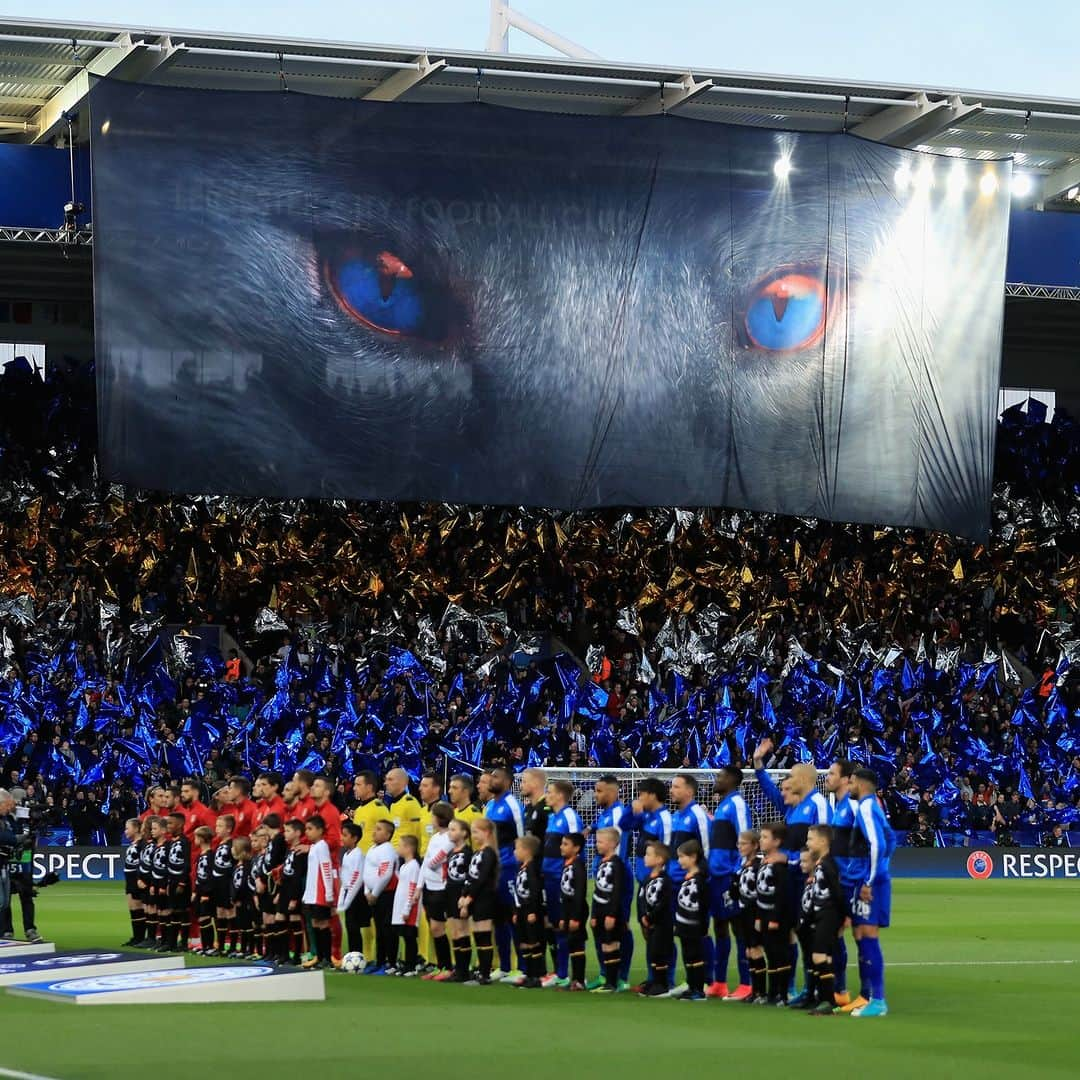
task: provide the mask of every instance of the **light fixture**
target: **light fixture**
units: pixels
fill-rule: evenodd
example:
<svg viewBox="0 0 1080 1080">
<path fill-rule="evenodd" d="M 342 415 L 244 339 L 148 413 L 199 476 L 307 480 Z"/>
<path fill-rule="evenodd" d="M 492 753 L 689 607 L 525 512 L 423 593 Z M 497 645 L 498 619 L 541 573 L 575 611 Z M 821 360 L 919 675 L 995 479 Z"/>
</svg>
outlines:
<svg viewBox="0 0 1080 1080">
<path fill-rule="evenodd" d="M 1080 197 L 1080 187 L 1074 186 L 1067 191 L 1066 198 L 1071 201 L 1077 201 Z"/>
<path fill-rule="evenodd" d="M 894 180 L 896 188 L 901 192 L 905 192 L 911 184 L 912 178 L 912 172 L 909 164 L 905 161 L 897 169 L 894 175 Z"/>
<path fill-rule="evenodd" d="M 788 177 L 792 169 L 790 158 L 788 155 L 782 155 L 774 161 L 773 172 L 777 179 L 784 180 Z"/>
<path fill-rule="evenodd" d="M 992 171 L 985 171 L 980 178 L 979 183 L 979 190 L 981 195 L 985 197 L 993 196 L 997 192 L 999 185 L 997 175 Z"/>
<path fill-rule="evenodd" d="M 1018 198 L 1025 198 L 1031 193 L 1033 186 L 1032 176 L 1029 173 L 1018 172 L 1013 175 L 1011 185 L 1012 194 Z"/>
</svg>

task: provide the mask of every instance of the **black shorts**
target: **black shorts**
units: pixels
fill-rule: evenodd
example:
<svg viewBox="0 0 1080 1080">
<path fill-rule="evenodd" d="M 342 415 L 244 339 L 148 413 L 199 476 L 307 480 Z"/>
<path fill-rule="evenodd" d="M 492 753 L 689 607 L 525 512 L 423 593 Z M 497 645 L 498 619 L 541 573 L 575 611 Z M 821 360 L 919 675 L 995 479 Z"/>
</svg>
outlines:
<svg viewBox="0 0 1080 1080">
<path fill-rule="evenodd" d="M 594 938 L 600 945 L 620 942 L 626 929 L 626 924 L 617 917 L 615 927 L 609 930 L 604 927 L 604 917 L 599 915 L 596 919 L 596 926 L 592 930 Z"/>
<path fill-rule="evenodd" d="M 148 892 L 149 902 L 155 906 L 163 907 L 168 905 L 169 901 L 168 896 L 168 883 L 164 881 L 151 880 Z"/>
<path fill-rule="evenodd" d="M 448 916 L 445 890 L 433 891 L 425 890 L 422 895 L 423 907 L 429 921 L 440 922 L 445 922 Z"/>
<path fill-rule="evenodd" d="M 137 898 L 141 898 L 141 890 L 138 889 L 137 882 L 137 874 L 129 872 L 125 872 L 125 894 Z"/>
<path fill-rule="evenodd" d="M 755 948 L 761 945 L 761 938 L 755 926 L 755 914 L 751 909 L 738 912 L 736 927 L 736 933 L 744 948 Z"/>
<path fill-rule="evenodd" d="M 500 911 L 500 907 L 497 896 L 493 893 L 484 892 L 475 897 L 469 907 L 469 918 L 475 921 L 483 921 L 494 920 Z"/>
<path fill-rule="evenodd" d="M 269 892 L 264 892 L 257 895 L 257 907 L 260 913 L 264 915 L 273 915 L 276 910 L 276 904 L 274 899 Z"/>
<path fill-rule="evenodd" d="M 461 887 L 450 884 L 447 884 L 444 893 L 444 901 L 447 917 L 455 919 L 460 918 L 459 909 L 459 901 L 462 894 Z"/>
<path fill-rule="evenodd" d="M 190 903 L 190 889 L 187 881 L 177 881 L 170 884 L 168 892 L 170 906 L 175 910 L 179 910 L 186 909 Z"/>
<path fill-rule="evenodd" d="M 233 902 L 231 881 L 226 878 L 212 880 L 211 889 L 212 894 L 216 907 L 227 909 L 233 907 Z"/>
<path fill-rule="evenodd" d="M 325 921 L 329 921 L 332 915 L 332 908 L 324 905 L 304 904 L 303 908 L 305 916 L 312 920 Z"/>
<path fill-rule="evenodd" d="M 815 922 L 812 933 L 813 951 L 824 955 L 831 956 L 836 952 L 841 923 L 839 916 L 833 913 L 823 914 Z"/>
</svg>

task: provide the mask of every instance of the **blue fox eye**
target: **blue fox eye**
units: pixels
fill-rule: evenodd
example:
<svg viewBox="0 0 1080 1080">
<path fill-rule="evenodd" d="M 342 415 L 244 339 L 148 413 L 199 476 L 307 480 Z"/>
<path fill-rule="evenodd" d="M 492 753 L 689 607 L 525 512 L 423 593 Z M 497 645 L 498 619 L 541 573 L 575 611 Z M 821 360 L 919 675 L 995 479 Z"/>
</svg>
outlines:
<svg viewBox="0 0 1080 1080">
<path fill-rule="evenodd" d="M 819 279 L 802 272 L 783 271 L 769 276 L 757 284 L 750 294 L 745 315 L 745 330 L 750 343 L 757 348 L 769 351 L 790 351 L 808 347 L 820 340 L 825 328 L 827 305 L 825 286 Z"/>
<path fill-rule="evenodd" d="M 446 303 L 435 282 L 424 280 L 424 273 L 391 251 L 382 250 L 374 253 L 347 251 L 339 257 L 327 259 L 324 263 L 324 276 L 335 301 L 343 311 L 367 329 L 383 335 L 414 338 L 432 342 L 442 341 L 447 335 Z"/>
</svg>

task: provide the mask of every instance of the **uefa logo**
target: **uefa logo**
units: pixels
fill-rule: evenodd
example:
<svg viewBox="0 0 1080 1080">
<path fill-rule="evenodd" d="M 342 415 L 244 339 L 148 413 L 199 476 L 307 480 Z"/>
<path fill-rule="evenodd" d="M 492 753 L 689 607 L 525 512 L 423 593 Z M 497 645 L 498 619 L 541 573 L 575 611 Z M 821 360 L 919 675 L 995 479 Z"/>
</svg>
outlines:
<svg viewBox="0 0 1080 1080">
<path fill-rule="evenodd" d="M 967 872 L 971 878 L 983 880 L 991 876 L 993 869 L 993 859 L 986 851 L 978 850 L 971 853 L 967 860 Z"/>
</svg>

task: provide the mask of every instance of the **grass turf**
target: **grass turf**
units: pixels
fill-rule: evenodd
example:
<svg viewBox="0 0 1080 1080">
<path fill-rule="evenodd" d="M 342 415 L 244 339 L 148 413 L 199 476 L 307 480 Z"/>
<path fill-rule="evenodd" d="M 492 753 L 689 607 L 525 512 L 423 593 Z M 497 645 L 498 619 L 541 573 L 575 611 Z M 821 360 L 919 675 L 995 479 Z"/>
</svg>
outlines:
<svg viewBox="0 0 1080 1080">
<path fill-rule="evenodd" d="M 815 1078 L 867 1073 L 886 1078 L 1077 1076 L 1071 1021 L 1080 967 L 1075 881 L 1001 881 L 906 880 L 894 883 L 894 927 L 883 934 L 890 1016 L 880 1020 L 831 1019 L 715 1001 L 700 1003 L 511 989 L 507 987 L 471 988 L 401 979 L 327 974 L 325 1003 L 80 1007 L 6 995 L 0 998 L 0 1067 L 65 1080 L 186 1080 L 209 1071 L 233 1080 L 347 1075 L 399 1069 L 415 1076 L 507 1075 L 517 1080 L 584 1075 L 667 1080 L 682 1074 Z M 41 894 L 38 924 L 62 949 L 113 948 L 130 933 L 120 886 L 65 882 Z M 856 979 L 853 948 L 849 979 Z M 642 967 L 639 942 L 634 969 Z"/>
</svg>

